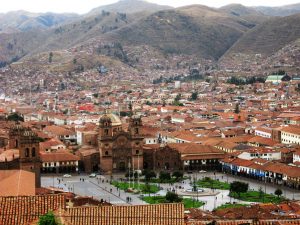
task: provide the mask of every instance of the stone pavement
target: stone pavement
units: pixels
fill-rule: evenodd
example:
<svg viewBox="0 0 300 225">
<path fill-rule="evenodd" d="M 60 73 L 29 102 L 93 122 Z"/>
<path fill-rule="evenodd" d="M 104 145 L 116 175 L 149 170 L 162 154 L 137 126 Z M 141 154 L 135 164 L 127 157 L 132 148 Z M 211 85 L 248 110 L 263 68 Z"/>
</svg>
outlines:
<svg viewBox="0 0 300 225">
<path fill-rule="evenodd" d="M 101 176 L 97 178 L 90 178 L 86 175 L 78 175 L 68 178 L 62 178 L 62 176 L 42 176 L 42 186 L 47 187 L 53 186 L 59 188 L 75 193 L 82 196 L 90 196 L 100 200 L 104 200 L 113 204 L 122 205 L 133 205 L 148 204 L 141 200 L 139 194 L 128 193 L 117 188 L 110 184 L 110 176 Z M 241 181 L 249 183 L 249 189 L 257 190 L 261 187 L 265 191 L 270 194 L 274 194 L 275 190 L 279 188 L 283 190 L 283 196 L 290 199 L 300 200 L 300 192 L 297 190 L 290 189 L 286 187 L 265 183 L 245 178 L 232 176 L 220 173 L 197 173 L 193 174 L 186 174 L 193 179 L 201 179 L 206 176 L 223 181 L 229 182 L 236 181 Z M 228 197 L 229 191 L 227 190 L 213 190 L 203 188 L 208 192 L 212 192 L 213 196 L 199 196 L 198 200 L 207 203 L 202 208 L 206 210 L 212 210 L 217 207 L 229 202 L 235 202 L 243 204 L 251 204 L 248 202 L 244 202 Z M 191 189 L 190 180 L 185 180 L 185 181 L 173 184 L 158 184 L 161 189 L 158 193 L 151 195 L 165 195 L 169 191 L 179 192 L 184 189 Z M 113 179 L 119 180 L 119 178 L 124 178 L 124 175 L 114 175 Z M 127 200 L 128 196 L 131 200 L 129 203 Z M 195 199 L 198 197 L 190 197 L 189 198 Z"/>
</svg>

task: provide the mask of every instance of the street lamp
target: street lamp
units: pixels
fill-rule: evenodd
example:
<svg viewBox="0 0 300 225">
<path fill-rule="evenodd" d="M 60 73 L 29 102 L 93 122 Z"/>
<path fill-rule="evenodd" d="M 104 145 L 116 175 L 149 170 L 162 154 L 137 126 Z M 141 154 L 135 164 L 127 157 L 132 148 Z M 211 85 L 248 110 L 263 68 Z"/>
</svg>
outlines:
<svg viewBox="0 0 300 225">
<path fill-rule="evenodd" d="M 130 168 L 131 170 L 131 164 L 129 161 L 128 165 L 128 169 L 129 173 L 128 172 L 128 177 L 129 189 L 130 187 L 130 180 L 131 174 L 130 174 L 131 172 Z"/>
</svg>

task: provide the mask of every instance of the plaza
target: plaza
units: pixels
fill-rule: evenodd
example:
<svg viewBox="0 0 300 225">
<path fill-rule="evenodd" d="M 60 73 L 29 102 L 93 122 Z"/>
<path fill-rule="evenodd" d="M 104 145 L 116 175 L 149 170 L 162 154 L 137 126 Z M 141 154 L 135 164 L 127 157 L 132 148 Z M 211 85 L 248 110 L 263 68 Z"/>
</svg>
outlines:
<svg viewBox="0 0 300 225">
<path fill-rule="evenodd" d="M 128 193 L 110 184 L 111 176 L 107 176 L 103 175 L 92 178 L 87 175 L 82 174 L 80 175 L 74 175 L 68 178 L 64 178 L 61 176 L 42 176 L 42 187 L 51 187 L 60 188 L 67 192 L 68 191 L 81 196 L 89 196 L 99 200 L 102 200 L 117 205 L 139 205 L 148 204 L 141 200 L 141 194 Z M 167 183 L 163 184 L 156 184 L 160 186 L 160 191 L 150 195 L 163 196 L 169 191 L 174 191 L 180 194 L 180 191 L 190 189 L 192 188 L 191 184 L 191 180 L 196 179 L 197 180 L 207 177 L 225 182 L 241 181 L 249 183 L 249 190 L 253 190 L 257 191 L 261 188 L 265 193 L 274 194 L 275 190 L 279 188 L 283 191 L 283 197 L 290 199 L 300 200 L 300 191 L 281 186 L 248 179 L 246 178 L 219 173 L 207 172 L 205 173 L 201 173 L 185 174 L 186 176 L 190 176 L 190 180 L 186 180 L 172 184 Z M 245 202 L 229 197 L 229 190 L 216 190 L 208 188 L 203 188 L 209 195 L 189 196 L 183 196 L 185 197 L 204 202 L 205 204 L 201 209 L 213 211 L 212 210 L 226 203 L 252 204 L 249 202 Z M 112 177 L 113 180 L 119 180 L 124 178 L 124 174 L 119 174 Z M 128 201 L 129 197 L 131 201 Z"/>
</svg>

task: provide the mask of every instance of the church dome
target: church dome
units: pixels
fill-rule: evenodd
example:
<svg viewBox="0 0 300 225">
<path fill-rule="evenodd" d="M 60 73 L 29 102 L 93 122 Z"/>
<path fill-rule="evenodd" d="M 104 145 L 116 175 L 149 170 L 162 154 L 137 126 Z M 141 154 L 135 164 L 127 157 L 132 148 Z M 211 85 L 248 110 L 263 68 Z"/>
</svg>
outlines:
<svg viewBox="0 0 300 225">
<path fill-rule="evenodd" d="M 103 114 L 105 115 L 101 116 L 100 120 L 100 123 L 111 122 L 112 124 L 112 126 L 121 126 L 122 124 L 122 123 L 120 119 L 117 115 L 111 113 L 109 114 Z"/>
</svg>

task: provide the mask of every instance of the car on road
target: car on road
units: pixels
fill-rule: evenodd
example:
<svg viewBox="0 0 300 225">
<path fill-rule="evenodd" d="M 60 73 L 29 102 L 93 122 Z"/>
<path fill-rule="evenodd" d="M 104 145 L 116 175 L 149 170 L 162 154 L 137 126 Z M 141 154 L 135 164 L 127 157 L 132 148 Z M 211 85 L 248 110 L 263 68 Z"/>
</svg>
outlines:
<svg viewBox="0 0 300 225">
<path fill-rule="evenodd" d="M 91 178 L 94 178 L 98 175 L 96 173 L 92 173 L 88 176 Z"/>
<path fill-rule="evenodd" d="M 69 174 L 68 174 L 64 174 L 63 177 L 65 178 L 69 178 L 73 176 Z"/>
</svg>

